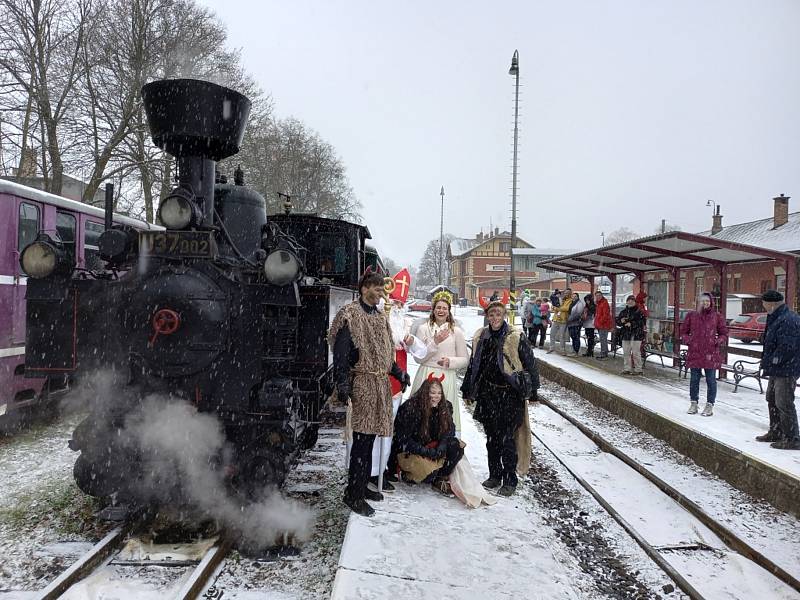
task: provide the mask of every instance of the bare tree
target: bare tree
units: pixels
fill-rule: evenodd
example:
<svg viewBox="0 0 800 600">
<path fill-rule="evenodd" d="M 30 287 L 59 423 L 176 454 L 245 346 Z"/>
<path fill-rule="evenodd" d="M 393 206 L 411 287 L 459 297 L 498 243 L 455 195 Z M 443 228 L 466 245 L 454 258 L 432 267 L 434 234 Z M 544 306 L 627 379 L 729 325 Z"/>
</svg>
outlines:
<svg viewBox="0 0 800 600">
<path fill-rule="evenodd" d="M 291 194 L 295 210 L 335 218 L 358 220 L 360 206 L 354 195 L 347 179 L 345 167 L 332 146 L 296 118 L 274 121 L 266 116 L 251 121 L 243 143 L 242 152 L 227 163 L 242 164 L 247 174 L 250 184 L 266 198 L 269 212 L 279 211 L 278 192 Z"/>
<path fill-rule="evenodd" d="M 438 237 L 428 242 L 419 265 L 417 276 L 418 285 L 427 288 L 432 287 L 440 283 L 448 286 L 450 279 L 450 266 L 447 262 L 446 258 L 448 246 L 455 236 L 446 232 L 443 237 L 443 254 L 441 263 L 443 267 L 443 273 L 440 279 L 439 275 L 440 241 Z"/>
<path fill-rule="evenodd" d="M 609 233 L 605 238 L 605 245 L 613 245 L 628 241 L 641 237 L 641 235 L 626 227 L 622 227 Z"/>
<path fill-rule="evenodd" d="M 64 169 L 64 152 L 73 142 L 68 120 L 75 99 L 74 88 L 83 75 L 84 62 L 79 60 L 86 40 L 95 24 L 99 5 L 92 0 L 0 0 L 0 70 L 5 71 L 7 86 L 3 91 L 15 98 L 25 98 L 25 110 L 20 127 L 21 133 L 20 156 L 24 156 L 30 139 L 35 138 L 36 124 L 42 151 L 40 163 L 47 190 L 57 194 L 61 193 Z M 33 111 L 39 123 L 34 123 Z"/>
</svg>

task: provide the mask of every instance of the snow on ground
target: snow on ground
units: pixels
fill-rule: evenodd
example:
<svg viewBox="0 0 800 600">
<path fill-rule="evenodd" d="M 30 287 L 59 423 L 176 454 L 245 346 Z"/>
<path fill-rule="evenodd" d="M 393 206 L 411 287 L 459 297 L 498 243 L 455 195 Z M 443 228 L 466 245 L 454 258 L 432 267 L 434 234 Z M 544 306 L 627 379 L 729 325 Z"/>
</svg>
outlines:
<svg viewBox="0 0 800 600">
<path fill-rule="evenodd" d="M 606 514 L 596 515 L 606 522 L 601 525 L 584 510 L 577 514 L 567 502 L 556 505 L 546 502 L 554 492 L 551 486 L 545 489 L 534 479 L 522 481 L 515 496 L 507 499 L 499 496 L 497 505 L 470 510 L 453 498 L 445 498 L 427 486 L 398 484 L 396 493 L 386 494 L 383 503 L 373 503 L 377 513 L 371 520 L 351 513 L 341 555 L 332 598 L 594 598 L 607 596 L 608 578 L 613 579 L 611 597 L 658 597 L 652 591 L 670 582 Z M 488 476 L 484 437 L 468 412 L 462 408 L 462 435 L 467 444 L 466 453 L 479 481 Z M 484 323 L 475 309 L 457 308 L 455 312 L 468 338 Z M 601 536 L 611 537 L 613 546 L 620 548 L 619 558 L 603 554 L 603 565 L 585 555 L 599 552 L 597 546 Z M 567 520 L 579 522 L 574 531 L 566 531 Z M 618 530 L 609 535 L 605 530 L 605 525 Z M 409 364 L 412 375 L 416 365 Z"/>
<path fill-rule="evenodd" d="M 472 598 L 593 598 L 593 580 L 576 568 L 566 549 L 532 506 L 521 497 L 499 498 L 497 505 L 470 510 L 453 498 L 445 498 L 429 486 L 398 484 L 396 493 L 388 494 L 382 503 L 373 503 L 377 514 L 371 519 L 351 513 L 332 595 L 332 599 L 403 598 L 435 599 Z M 480 481 L 488 476 L 484 440 L 468 413 L 462 413 L 462 433 L 467 444 L 466 454 Z"/>
<path fill-rule="evenodd" d="M 582 477 L 654 548 L 678 548 L 682 546 L 703 545 L 706 549 L 661 551 L 661 555 L 698 590 L 704 598 L 732 598 L 746 600 L 753 598 L 775 598 L 790 599 L 800 597 L 793 589 L 739 554 L 728 550 L 724 542 L 696 518 L 645 478 L 614 456 L 602 451 L 573 425 L 546 407 L 540 405 L 535 407 L 532 419 L 536 435 L 566 463 L 568 467 Z"/>
<path fill-rule="evenodd" d="M 745 494 L 697 465 L 664 442 L 636 428 L 623 419 L 595 406 L 575 393 L 551 382 L 546 382 L 540 392 L 540 396 L 554 403 L 671 485 L 696 502 L 709 514 L 796 577 L 800 579 L 800 541 L 794 532 L 800 531 L 800 519 L 776 509 L 768 503 Z M 536 410 L 537 414 L 550 409 L 541 407 Z"/>
<path fill-rule="evenodd" d="M 41 423 L 0 440 L 0 471 L 3 483 L 0 492 L 0 592 L 11 590 L 34 590 L 42 587 L 81 555 L 90 543 L 97 541 L 104 530 L 95 528 L 92 514 L 96 507 L 93 501 L 77 489 L 72 478 L 72 468 L 76 455 L 66 446 L 73 429 L 84 415 L 71 413 L 52 423 Z"/>
<path fill-rule="evenodd" d="M 755 436 L 765 433 L 768 428 L 768 417 L 765 396 L 755 391 L 740 387 L 738 393 L 733 393 L 733 387 L 724 382 L 718 382 L 718 390 L 713 418 L 686 414 L 689 404 L 688 379 L 678 378 L 676 370 L 662 367 L 651 360 L 645 367 L 645 376 L 634 378 L 621 376 L 622 364 L 621 356 L 601 362 L 591 358 L 577 358 L 563 356 L 558 353 L 548 354 L 537 350 L 537 358 L 645 407 L 678 423 L 683 426 L 701 433 L 739 450 L 744 454 L 770 464 L 800 478 L 800 452 L 774 449 L 768 444 L 756 442 Z M 700 401 L 704 402 L 705 384 L 701 381 Z"/>
</svg>

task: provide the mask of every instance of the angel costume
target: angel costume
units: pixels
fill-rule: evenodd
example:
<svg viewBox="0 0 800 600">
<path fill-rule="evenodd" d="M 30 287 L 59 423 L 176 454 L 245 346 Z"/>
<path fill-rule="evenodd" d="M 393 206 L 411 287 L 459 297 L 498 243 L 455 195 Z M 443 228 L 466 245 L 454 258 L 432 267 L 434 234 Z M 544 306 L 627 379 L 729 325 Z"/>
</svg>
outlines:
<svg viewBox="0 0 800 600">
<path fill-rule="evenodd" d="M 432 324 L 428 321 L 421 325 L 416 333 L 425 345 L 426 353 L 421 357 L 414 356 L 420 366 L 416 373 L 412 384 L 411 393 L 415 393 L 426 379 L 431 376 L 441 381 L 445 398 L 452 403 L 454 410 L 453 416 L 456 432 L 456 437 L 461 438 L 459 388 L 457 378 L 457 371 L 467 366 L 469 359 L 463 332 L 459 327 L 450 328 L 448 322 L 442 325 Z M 435 336 L 445 329 L 449 329 L 450 333 L 444 340 L 436 345 Z M 446 368 L 438 363 L 443 358 L 449 358 L 449 367 Z"/>
</svg>

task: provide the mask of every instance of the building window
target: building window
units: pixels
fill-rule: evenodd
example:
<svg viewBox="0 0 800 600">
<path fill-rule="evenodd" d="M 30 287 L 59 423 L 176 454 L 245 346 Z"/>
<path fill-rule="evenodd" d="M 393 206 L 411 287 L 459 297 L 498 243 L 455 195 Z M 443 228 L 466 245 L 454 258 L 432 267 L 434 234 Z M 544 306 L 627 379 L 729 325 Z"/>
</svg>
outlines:
<svg viewBox="0 0 800 600">
<path fill-rule="evenodd" d="M 786 286 L 786 275 L 776 275 L 776 290 L 781 292 L 785 294 Z"/>
<path fill-rule="evenodd" d="M 510 252 L 510 248 L 511 248 L 510 242 L 500 242 L 499 247 L 501 252 Z"/>
<path fill-rule="evenodd" d="M 686 299 L 686 279 L 681 277 L 679 284 L 679 301 L 681 305 L 685 305 Z"/>
<path fill-rule="evenodd" d="M 695 278 L 695 296 L 699 298 L 699 295 L 703 293 L 704 289 L 704 277 L 700 276 Z"/>
<path fill-rule="evenodd" d="M 741 281 L 742 283 L 742 278 L 740 274 L 735 274 L 733 278 L 733 291 L 736 292 L 741 292 L 742 286 Z"/>
</svg>

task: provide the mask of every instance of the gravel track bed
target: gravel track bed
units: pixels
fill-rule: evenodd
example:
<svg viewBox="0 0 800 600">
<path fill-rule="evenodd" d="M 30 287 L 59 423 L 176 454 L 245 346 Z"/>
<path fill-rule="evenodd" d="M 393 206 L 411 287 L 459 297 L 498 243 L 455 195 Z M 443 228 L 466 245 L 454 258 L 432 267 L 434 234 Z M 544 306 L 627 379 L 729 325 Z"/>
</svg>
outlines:
<svg viewBox="0 0 800 600">
<path fill-rule="evenodd" d="M 539 392 L 546 399 L 577 419 L 661 478 L 696 502 L 712 517 L 732 530 L 748 543 L 774 560 L 778 557 L 795 557 L 792 561 L 783 561 L 782 567 L 800 577 L 800 571 L 796 558 L 800 553 L 800 540 L 796 534 L 800 529 L 800 520 L 789 514 L 780 511 L 768 503 L 738 490 L 696 464 L 664 442 L 638 429 L 623 419 L 610 413 L 560 385 L 547 381 Z"/>
<path fill-rule="evenodd" d="M 533 440 L 531 467 L 528 477 L 521 479 L 516 493 L 530 503 L 556 533 L 564 546 L 566 555 L 570 557 L 576 567 L 590 578 L 599 596 L 617 600 L 638 599 L 684 598 L 683 594 L 675 589 L 671 581 L 616 522 L 596 502 L 552 456 L 545 448 Z M 476 422 L 477 427 L 482 431 L 481 425 Z"/>
</svg>

